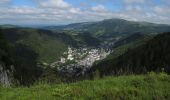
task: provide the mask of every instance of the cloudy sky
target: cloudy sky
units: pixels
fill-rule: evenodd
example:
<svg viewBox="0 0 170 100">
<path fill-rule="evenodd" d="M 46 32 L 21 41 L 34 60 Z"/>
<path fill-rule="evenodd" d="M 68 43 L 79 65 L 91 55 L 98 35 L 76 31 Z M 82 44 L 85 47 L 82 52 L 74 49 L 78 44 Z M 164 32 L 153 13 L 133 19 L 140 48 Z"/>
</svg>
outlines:
<svg viewBox="0 0 170 100">
<path fill-rule="evenodd" d="M 105 19 L 114 18 L 121 18 L 129 20 L 138 21 L 146 21 L 150 22 L 166 24 L 170 24 L 170 0 L 0 0 L 0 24 L 6 24 L 27 25 L 53 25 L 66 24 L 78 22 L 97 21 Z"/>
</svg>

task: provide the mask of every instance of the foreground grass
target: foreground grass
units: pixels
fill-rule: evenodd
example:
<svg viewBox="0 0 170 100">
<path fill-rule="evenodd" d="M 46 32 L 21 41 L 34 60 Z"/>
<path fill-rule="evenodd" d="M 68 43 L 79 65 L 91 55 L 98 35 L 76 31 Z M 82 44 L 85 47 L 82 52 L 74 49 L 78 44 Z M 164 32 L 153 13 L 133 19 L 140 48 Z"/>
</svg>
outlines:
<svg viewBox="0 0 170 100">
<path fill-rule="evenodd" d="M 69 84 L 62 84 L 50 86 L 51 85 L 44 84 L 36 85 L 29 88 L 23 87 L 11 88 L 7 88 L 1 87 L 0 90 L 0 100 L 170 100 L 170 76 L 163 73 L 159 74 L 151 73 L 147 75 L 136 75 L 138 76 L 133 75 L 129 76 L 111 77 L 107 77 L 103 79 L 91 81 L 83 81 L 75 83 Z"/>
</svg>

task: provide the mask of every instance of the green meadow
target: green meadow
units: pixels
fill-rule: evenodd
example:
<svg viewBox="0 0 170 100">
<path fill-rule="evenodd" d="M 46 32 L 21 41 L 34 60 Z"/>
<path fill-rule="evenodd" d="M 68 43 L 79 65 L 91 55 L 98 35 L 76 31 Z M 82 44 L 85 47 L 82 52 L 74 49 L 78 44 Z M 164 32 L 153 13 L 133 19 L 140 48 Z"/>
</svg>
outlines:
<svg viewBox="0 0 170 100">
<path fill-rule="evenodd" d="M 66 83 L 61 84 L 51 85 L 43 83 L 39 83 L 34 85 L 30 87 L 1 87 L 0 90 L 0 100 L 170 100 L 170 76 L 164 73 L 157 74 L 153 72 L 151 72 L 146 75 L 137 75 L 121 76 L 115 77 L 117 76 L 108 77 L 102 78 L 104 79 L 86 80 L 82 81 L 73 83 L 66 84 Z"/>
</svg>

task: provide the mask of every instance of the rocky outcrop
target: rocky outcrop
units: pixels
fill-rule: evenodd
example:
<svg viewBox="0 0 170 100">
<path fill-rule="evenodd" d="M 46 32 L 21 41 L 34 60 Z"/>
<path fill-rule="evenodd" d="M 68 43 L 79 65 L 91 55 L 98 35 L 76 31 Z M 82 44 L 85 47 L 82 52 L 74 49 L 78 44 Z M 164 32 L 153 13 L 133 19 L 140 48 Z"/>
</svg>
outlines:
<svg viewBox="0 0 170 100">
<path fill-rule="evenodd" d="M 14 69 L 13 68 L 15 67 L 11 66 L 10 65 L 10 69 L 5 69 L 5 65 L 1 63 L 0 64 L 0 85 L 5 86 L 10 86 L 12 83 L 13 75 L 13 71 Z"/>
</svg>

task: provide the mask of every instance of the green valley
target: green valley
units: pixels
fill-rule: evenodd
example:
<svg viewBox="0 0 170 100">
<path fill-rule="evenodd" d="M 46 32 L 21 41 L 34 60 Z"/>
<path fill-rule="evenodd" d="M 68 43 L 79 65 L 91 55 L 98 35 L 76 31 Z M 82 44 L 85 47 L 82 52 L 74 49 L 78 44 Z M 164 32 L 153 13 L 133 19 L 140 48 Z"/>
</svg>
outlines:
<svg viewBox="0 0 170 100">
<path fill-rule="evenodd" d="M 169 90 L 170 92 L 170 82 L 169 77 L 170 69 L 170 65 L 169 61 L 170 57 L 170 50 L 169 46 L 170 42 L 170 25 L 156 24 L 145 22 L 137 22 L 120 19 L 108 19 L 103 21 L 93 22 L 77 23 L 73 24 L 57 26 L 33 27 L 24 27 L 12 25 L 1 25 L 0 28 L 0 100 L 41 100 L 68 100 L 66 99 L 75 100 L 114 100 L 112 99 L 121 100 L 129 100 L 133 99 L 142 100 L 144 99 L 149 100 L 155 99 L 156 100 L 168 100 L 170 97 Z"/>
</svg>

